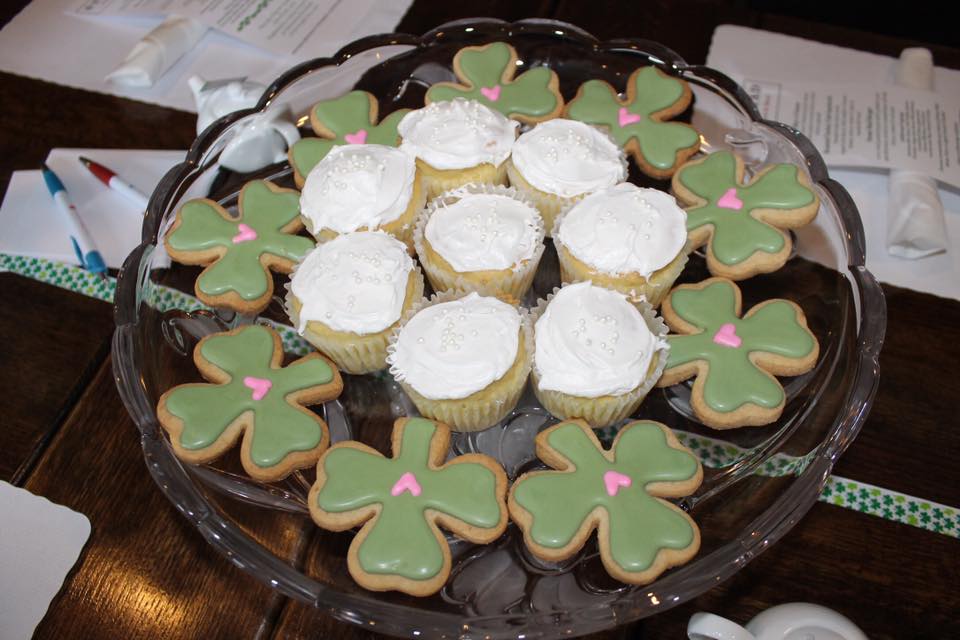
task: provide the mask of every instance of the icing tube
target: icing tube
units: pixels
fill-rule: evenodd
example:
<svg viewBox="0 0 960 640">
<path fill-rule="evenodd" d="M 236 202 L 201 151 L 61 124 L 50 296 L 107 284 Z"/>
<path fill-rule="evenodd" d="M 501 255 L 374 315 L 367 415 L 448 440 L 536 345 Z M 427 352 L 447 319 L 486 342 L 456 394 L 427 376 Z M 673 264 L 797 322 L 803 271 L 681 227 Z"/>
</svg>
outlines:
<svg viewBox="0 0 960 640">
<path fill-rule="evenodd" d="M 947 238 L 943 208 L 935 180 L 923 174 L 911 171 L 892 169 L 890 174 L 887 228 L 887 246 L 890 254 L 901 258 L 916 259 L 947 251 Z M 933 63 L 930 51 L 923 48 L 909 48 L 902 51 L 895 73 L 895 84 L 916 89 L 933 90 Z"/>
<path fill-rule="evenodd" d="M 165 21 L 146 35 L 141 41 L 136 44 L 120 66 L 106 76 L 105 81 L 128 88 L 148 88 L 184 55 L 194 47 L 208 28 L 194 19 L 176 15 L 169 15 Z"/>
</svg>

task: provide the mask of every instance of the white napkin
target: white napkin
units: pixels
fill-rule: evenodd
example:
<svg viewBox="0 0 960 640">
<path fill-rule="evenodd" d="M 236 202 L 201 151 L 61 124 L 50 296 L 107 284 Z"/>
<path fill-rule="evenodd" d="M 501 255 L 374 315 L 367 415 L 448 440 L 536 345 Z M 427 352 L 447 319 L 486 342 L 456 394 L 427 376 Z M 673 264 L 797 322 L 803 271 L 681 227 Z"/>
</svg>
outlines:
<svg viewBox="0 0 960 640">
<path fill-rule="evenodd" d="M 5 482 L 0 482 L 0 600 L 0 636 L 6 640 L 28 640 L 61 587 L 64 579 L 76 562 L 90 535 L 91 527 L 88 517 Z"/>
<path fill-rule="evenodd" d="M 908 259 L 916 259 L 947 251 L 947 233 L 943 207 L 936 182 L 928 176 L 912 171 L 892 169 L 889 178 L 889 201 L 887 225 L 887 248 L 891 255 Z M 931 52 L 924 48 L 909 48 L 902 51 L 895 73 L 895 84 L 915 89 L 933 90 L 933 64 Z"/>
<path fill-rule="evenodd" d="M 120 66 L 106 76 L 105 81 L 128 88 L 150 88 L 171 67 L 197 44 L 207 30 L 206 26 L 193 19 L 176 15 L 171 15 L 136 44 Z"/>
</svg>

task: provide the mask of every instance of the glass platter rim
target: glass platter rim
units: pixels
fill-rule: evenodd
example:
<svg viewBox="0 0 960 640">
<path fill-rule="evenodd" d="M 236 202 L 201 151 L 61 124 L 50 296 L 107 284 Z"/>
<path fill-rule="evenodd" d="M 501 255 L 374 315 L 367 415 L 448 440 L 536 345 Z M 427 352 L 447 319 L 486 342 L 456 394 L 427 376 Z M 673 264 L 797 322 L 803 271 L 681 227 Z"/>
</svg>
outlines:
<svg viewBox="0 0 960 640">
<path fill-rule="evenodd" d="M 682 76 L 691 75 L 709 80 L 725 93 L 724 97 L 754 123 L 764 125 L 795 146 L 804 159 L 812 181 L 831 197 L 845 234 L 842 240 L 847 257 L 847 276 L 859 313 L 856 341 L 858 352 L 846 405 L 808 466 L 777 499 L 750 523 L 746 542 L 742 531 L 712 552 L 654 582 L 660 596 L 658 612 L 682 603 L 730 576 L 791 529 L 816 500 L 837 458 L 856 436 L 872 404 L 878 381 L 878 359 L 887 320 L 883 293 L 874 277 L 865 267 L 864 231 L 857 208 L 843 187 L 831 179 L 820 154 L 802 134 L 784 124 L 763 120 L 745 91 L 724 74 L 704 66 L 687 64 L 679 55 L 660 44 L 642 38 L 601 41 L 575 25 L 546 19 L 531 19 L 510 23 L 494 19 L 463 19 L 441 25 L 421 36 L 395 33 L 371 36 L 352 42 L 330 57 L 307 61 L 286 72 L 270 85 L 257 107 L 225 116 L 211 125 L 193 143 L 185 159 L 166 174 L 152 194 L 144 221 L 141 243 L 128 257 L 117 278 L 113 348 L 113 370 L 121 397 L 142 435 L 142 444 L 148 468 L 165 495 L 192 522 L 212 546 L 238 566 L 287 595 L 325 609 L 339 619 L 363 625 L 370 615 L 348 616 L 351 607 L 377 607 L 378 631 L 402 633 L 411 626 L 404 623 L 391 630 L 389 619 L 392 614 L 415 612 L 426 624 L 416 625 L 425 630 L 460 629 L 464 618 L 453 612 L 430 611 L 379 600 L 374 592 L 347 594 L 304 574 L 262 546 L 222 516 L 197 489 L 183 468 L 180 478 L 168 472 L 180 468 L 170 460 L 160 460 L 171 453 L 160 445 L 159 429 L 142 381 L 136 374 L 136 343 L 132 338 L 137 323 L 140 284 L 174 188 L 200 167 L 217 139 L 236 121 L 265 110 L 287 87 L 311 72 L 331 66 L 340 66 L 355 55 L 381 47 L 400 44 L 423 49 L 452 29 L 498 29 L 507 40 L 514 31 L 552 34 L 603 50 L 632 51 Z M 507 613 L 469 618 L 477 631 L 483 630 L 483 620 L 507 621 L 522 618 L 525 624 L 551 627 L 537 630 L 524 628 L 528 638 L 562 634 L 556 623 L 556 612 Z M 611 627 L 608 621 L 578 619 L 578 634 Z M 641 608 L 632 616 L 617 617 L 617 625 L 649 615 Z M 705 560 L 713 560 L 713 570 L 697 575 Z M 682 585 L 685 596 L 671 596 L 668 588 Z M 593 609 L 610 608 L 606 603 L 580 608 L 577 613 Z M 310 589 L 296 583 L 295 576 L 311 581 Z M 175 500 L 171 487 L 180 489 Z"/>
</svg>

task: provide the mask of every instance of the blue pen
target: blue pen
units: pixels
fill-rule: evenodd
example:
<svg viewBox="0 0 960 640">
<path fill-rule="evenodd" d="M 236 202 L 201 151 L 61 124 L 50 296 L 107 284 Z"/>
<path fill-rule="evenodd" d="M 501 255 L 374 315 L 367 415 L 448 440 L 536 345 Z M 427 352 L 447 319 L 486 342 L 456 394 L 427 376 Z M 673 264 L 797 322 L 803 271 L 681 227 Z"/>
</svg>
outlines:
<svg viewBox="0 0 960 640">
<path fill-rule="evenodd" d="M 76 209 L 70 200 L 63 184 L 53 171 L 44 163 L 42 167 L 44 180 L 50 193 L 58 207 L 63 213 L 68 223 L 71 243 L 81 266 L 93 273 L 104 276 L 108 268 L 97 250 Z"/>
</svg>

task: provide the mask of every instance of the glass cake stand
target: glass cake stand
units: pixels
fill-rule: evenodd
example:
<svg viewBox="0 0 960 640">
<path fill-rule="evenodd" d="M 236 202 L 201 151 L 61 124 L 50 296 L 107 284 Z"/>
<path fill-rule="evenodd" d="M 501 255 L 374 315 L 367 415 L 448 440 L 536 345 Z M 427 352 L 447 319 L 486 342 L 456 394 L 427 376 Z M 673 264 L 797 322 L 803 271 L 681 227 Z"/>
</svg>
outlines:
<svg viewBox="0 0 960 640">
<path fill-rule="evenodd" d="M 184 161 L 166 175 L 150 199 L 140 246 L 129 255 L 117 281 L 113 364 L 120 395 L 140 431 L 146 465 L 162 491 L 214 547 L 236 565 L 281 592 L 341 619 L 389 634 L 411 637 L 530 638 L 568 637 L 609 628 L 658 613 L 694 597 L 734 574 L 783 536 L 815 502 L 836 461 L 857 434 L 869 410 L 878 384 L 878 359 L 887 314 L 882 291 L 864 265 L 864 235 L 859 215 L 847 192 L 830 178 L 819 153 L 797 132 L 781 124 L 763 121 L 745 92 L 721 72 L 688 63 L 655 42 L 633 40 L 601 42 L 572 24 L 532 19 L 510 24 L 489 19 L 447 23 L 420 37 L 401 34 L 368 37 L 352 43 L 332 57 L 310 61 L 290 70 L 273 83 L 256 108 L 222 117 L 199 136 Z M 695 117 L 705 151 L 734 148 L 748 159 L 748 172 L 765 162 L 791 162 L 807 170 L 822 200 L 817 221 L 796 233 L 797 253 L 782 270 L 743 281 L 744 309 L 768 297 L 786 297 L 800 304 L 822 347 L 819 362 L 811 373 L 785 381 L 788 399 L 782 418 L 772 425 L 719 432 L 700 425 L 690 416 L 688 385 L 653 391 L 636 414 L 668 424 L 704 460 L 705 480 L 696 494 L 680 502 L 702 528 L 702 549 L 692 561 L 644 587 L 623 585 L 605 575 L 592 540 L 577 557 L 561 564 L 542 563 L 526 551 L 514 525 L 493 545 L 479 546 L 450 538 L 455 566 L 443 591 L 428 598 L 365 591 L 346 572 L 346 552 L 352 533 L 325 533 L 311 523 L 304 502 L 314 474 L 309 468 L 280 483 L 261 485 L 243 476 L 233 451 L 213 465 L 195 466 L 178 462 L 155 416 L 159 395 L 176 384 L 200 379 L 189 356 L 200 336 L 254 322 L 287 323 L 279 298 L 258 318 L 203 308 L 189 297 L 199 268 L 170 264 L 159 240 L 185 201 L 205 195 L 233 208 L 243 181 L 266 177 L 283 186 L 294 186 L 290 167 L 281 163 L 244 176 L 222 174 L 218 155 L 248 119 L 263 113 L 292 112 L 306 135 L 311 105 L 358 87 L 378 97 L 381 117 L 397 108 L 422 106 L 425 89 L 436 82 L 453 80 L 452 57 L 462 46 L 505 40 L 519 50 L 518 66 L 546 65 L 558 72 L 562 94 L 569 100 L 585 79 L 600 78 L 620 88 L 638 65 L 653 65 L 690 82 L 696 99 L 683 118 Z M 387 374 L 346 376 L 343 396 L 322 408 L 335 441 L 353 437 L 385 451 L 394 418 L 414 410 Z M 533 436 L 552 421 L 528 391 L 512 415 L 492 429 L 454 439 L 457 451 L 483 451 L 500 459 L 511 478 L 535 465 Z M 548 245 L 528 305 L 560 284 L 556 255 Z M 693 255 L 680 281 L 695 282 L 708 276 L 702 258 Z M 670 186 L 633 173 L 631 181 L 666 190 Z M 616 428 L 599 432 L 608 443 Z M 282 293 L 284 279 L 277 276 L 276 290 Z M 285 547 L 278 538 L 301 541 Z"/>
</svg>

